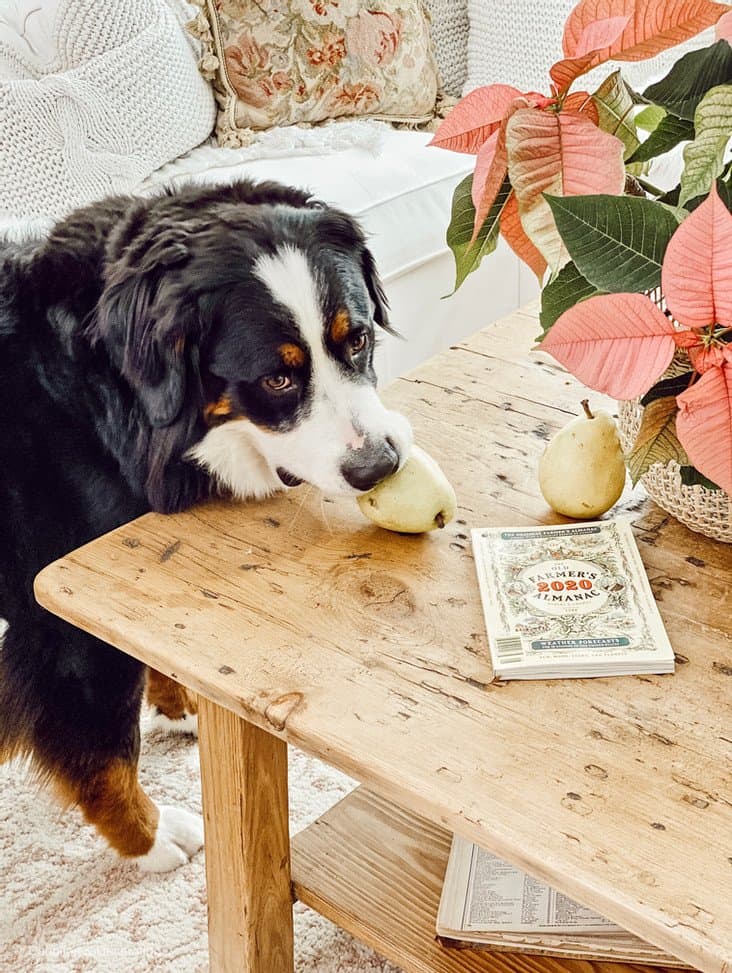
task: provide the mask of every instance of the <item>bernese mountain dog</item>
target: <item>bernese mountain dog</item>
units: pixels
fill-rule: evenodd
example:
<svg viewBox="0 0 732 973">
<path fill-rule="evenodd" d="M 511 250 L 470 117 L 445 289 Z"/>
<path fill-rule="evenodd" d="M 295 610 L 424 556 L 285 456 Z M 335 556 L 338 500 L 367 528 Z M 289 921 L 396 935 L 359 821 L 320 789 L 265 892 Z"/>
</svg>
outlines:
<svg viewBox="0 0 732 973">
<path fill-rule="evenodd" d="M 365 492 L 402 465 L 412 444 L 407 419 L 385 408 L 376 393 L 373 357 L 376 330 L 390 328 L 384 293 L 362 231 L 349 216 L 297 190 L 272 183 L 241 182 L 221 187 L 192 187 L 152 198 L 110 198 L 63 219 L 43 240 L 0 244 L 0 616 L 9 624 L 0 648 L 0 760 L 24 754 L 66 805 L 74 805 L 120 855 L 136 858 L 143 870 L 165 871 L 187 860 L 203 843 L 202 821 L 183 809 L 154 804 L 137 782 L 142 693 L 170 725 L 193 726 L 196 700 L 180 686 L 38 607 L 33 598 L 33 577 L 47 563 L 148 510 L 174 513 L 221 492 L 243 500 L 260 498 L 306 481 L 330 495 Z"/>
</svg>

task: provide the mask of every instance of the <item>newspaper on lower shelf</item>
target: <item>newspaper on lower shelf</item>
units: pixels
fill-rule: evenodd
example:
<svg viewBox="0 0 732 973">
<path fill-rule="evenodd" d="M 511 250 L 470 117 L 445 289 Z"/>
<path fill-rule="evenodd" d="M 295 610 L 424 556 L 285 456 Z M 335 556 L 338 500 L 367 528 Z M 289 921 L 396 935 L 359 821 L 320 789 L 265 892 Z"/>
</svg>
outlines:
<svg viewBox="0 0 732 973">
<path fill-rule="evenodd" d="M 541 527 L 485 528 L 472 530 L 472 542 L 494 672 L 499 679 L 542 679 L 674 672 L 674 653 L 667 636 L 627 517 L 613 520 Z"/>
<path fill-rule="evenodd" d="M 576 902 L 467 840 L 454 835 L 437 920 L 437 935 L 445 945 L 535 953 L 560 957 L 640 963 L 686 968 L 685 964 L 628 932 L 592 910 Z"/>
</svg>

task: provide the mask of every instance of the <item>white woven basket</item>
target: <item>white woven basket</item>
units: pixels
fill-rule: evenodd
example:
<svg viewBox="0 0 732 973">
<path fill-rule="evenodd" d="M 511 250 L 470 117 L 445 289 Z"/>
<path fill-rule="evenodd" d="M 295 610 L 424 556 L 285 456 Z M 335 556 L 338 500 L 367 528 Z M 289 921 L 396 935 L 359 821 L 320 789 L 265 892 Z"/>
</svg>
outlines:
<svg viewBox="0 0 732 973">
<path fill-rule="evenodd" d="M 722 491 L 713 491 L 699 485 L 687 486 L 682 483 L 679 464 L 673 460 L 664 465 L 656 463 L 641 477 L 641 481 L 650 497 L 664 510 L 673 516 L 690 529 L 725 543 L 732 543 L 732 497 Z M 619 432 L 623 451 L 628 454 L 635 440 L 641 423 L 643 408 L 638 399 L 619 403 Z M 670 378 L 687 370 L 691 367 L 688 358 L 684 352 L 678 352 L 666 374 Z"/>
</svg>

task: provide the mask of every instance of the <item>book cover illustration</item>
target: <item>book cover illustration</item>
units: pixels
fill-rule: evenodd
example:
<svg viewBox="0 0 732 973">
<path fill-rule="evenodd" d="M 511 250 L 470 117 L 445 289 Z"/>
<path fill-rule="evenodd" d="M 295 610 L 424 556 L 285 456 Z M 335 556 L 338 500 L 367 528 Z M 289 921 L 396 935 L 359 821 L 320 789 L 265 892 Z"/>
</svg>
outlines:
<svg viewBox="0 0 732 973">
<path fill-rule="evenodd" d="M 473 530 L 473 541 L 489 631 L 499 661 L 504 664 L 523 661 L 526 655 L 578 658 L 596 654 L 606 659 L 638 653 L 655 654 L 662 649 L 670 648 L 627 519 L 558 527 Z"/>
</svg>

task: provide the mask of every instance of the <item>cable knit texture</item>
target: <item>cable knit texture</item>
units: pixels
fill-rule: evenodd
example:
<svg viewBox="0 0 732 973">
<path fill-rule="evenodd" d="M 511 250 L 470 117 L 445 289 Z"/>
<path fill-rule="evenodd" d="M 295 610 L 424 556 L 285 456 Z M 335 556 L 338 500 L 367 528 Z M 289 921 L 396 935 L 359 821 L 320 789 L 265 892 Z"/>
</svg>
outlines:
<svg viewBox="0 0 732 973">
<path fill-rule="evenodd" d="M 525 91 L 534 90 L 549 93 L 549 67 L 562 56 L 562 39 L 564 22 L 578 0 L 515 0 L 511 4 L 501 0 L 468 0 L 469 29 L 468 52 L 468 76 L 464 88 L 466 93 L 481 85 L 497 83 L 511 84 Z M 706 46 L 714 41 L 712 30 L 645 62 L 618 62 L 603 65 L 577 80 L 573 89 L 594 91 L 614 68 L 620 67 L 623 75 L 631 85 L 641 90 L 651 81 L 664 75 L 681 54 L 689 50 Z"/>
<path fill-rule="evenodd" d="M 50 0 L 42 5 L 31 0 L 11 0 L 0 8 L 0 216 L 61 216 L 73 208 L 112 192 L 129 191 L 158 167 L 203 141 L 212 129 L 216 111 L 211 90 L 197 71 L 195 56 L 172 10 L 160 0 Z"/>
<path fill-rule="evenodd" d="M 468 0 L 426 0 L 432 18 L 431 33 L 437 62 L 444 92 L 451 97 L 460 97 L 467 75 L 467 56 L 469 27 L 468 10 Z"/>
</svg>

